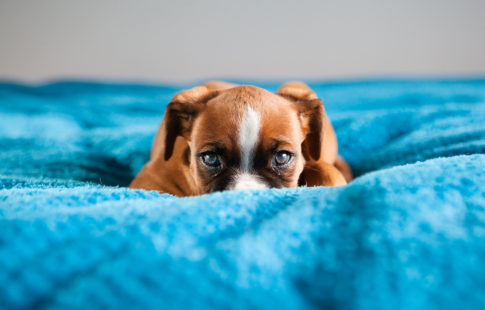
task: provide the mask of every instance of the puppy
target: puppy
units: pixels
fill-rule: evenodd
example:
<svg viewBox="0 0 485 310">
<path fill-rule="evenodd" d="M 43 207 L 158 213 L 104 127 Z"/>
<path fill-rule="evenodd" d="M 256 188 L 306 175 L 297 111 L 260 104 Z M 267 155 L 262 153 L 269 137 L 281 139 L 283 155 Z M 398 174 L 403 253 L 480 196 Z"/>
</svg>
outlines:
<svg viewBox="0 0 485 310">
<path fill-rule="evenodd" d="M 198 195 L 211 192 L 227 190 L 295 187 L 300 185 L 313 186 L 333 186 L 344 185 L 353 178 L 350 167 L 338 156 L 336 135 L 330 122 L 325 113 L 322 102 L 307 85 L 297 82 L 285 83 L 275 94 L 254 86 L 239 86 L 222 82 L 210 82 L 201 86 L 182 91 L 174 96 L 166 109 L 163 120 L 154 141 L 149 161 L 131 183 L 130 187 L 158 191 L 179 196 Z"/>
</svg>

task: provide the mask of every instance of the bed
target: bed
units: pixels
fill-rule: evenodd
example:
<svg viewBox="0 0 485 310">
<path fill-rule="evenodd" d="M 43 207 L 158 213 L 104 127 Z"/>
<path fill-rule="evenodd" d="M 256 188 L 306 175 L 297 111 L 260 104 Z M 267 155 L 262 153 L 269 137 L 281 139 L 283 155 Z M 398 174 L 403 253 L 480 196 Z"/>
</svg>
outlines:
<svg viewBox="0 0 485 310">
<path fill-rule="evenodd" d="M 322 100 L 338 135 L 340 152 L 354 170 L 356 179 L 347 186 L 330 188 L 318 187 L 221 192 L 195 197 L 179 198 L 158 192 L 128 189 L 127 185 L 147 160 L 152 141 L 166 105 L 175 92 L 192 85 L 163 85 L 135 83 L 60 81 L 37 85 L 4 81 L 0 85 L 0 309 L 296 309 L 484 309 L 485 300 L 485 79 L 397 79 L 309 82 Z M 279 83 L 251 82 L 274 91 Z"/>
</svg>

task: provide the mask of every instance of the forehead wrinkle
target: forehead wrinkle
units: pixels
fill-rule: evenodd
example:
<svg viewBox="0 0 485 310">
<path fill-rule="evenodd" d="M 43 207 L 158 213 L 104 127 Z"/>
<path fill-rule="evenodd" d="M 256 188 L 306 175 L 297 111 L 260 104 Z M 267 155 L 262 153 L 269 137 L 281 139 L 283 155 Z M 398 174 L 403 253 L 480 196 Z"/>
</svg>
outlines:
<svg viewBox="0 0 485 310">
<path fill-rule="evenodd" d="M 205 141 L 204 140 L 201 147 L 202 149 L 211 147 L 217 149 L 224 149 L 226 144 L 228 143 L 223 140 L 213 140 L 209 139 Z"/>
<path fill-rule="evenodd" d="M 271 149 L 276 149 L 279 147 L 293 147 L 293 144 L 291 140 L 286 138 L 287 137 L 279 136 L 278 137 L 270 139 L 270 145 Z"/>
</svg>

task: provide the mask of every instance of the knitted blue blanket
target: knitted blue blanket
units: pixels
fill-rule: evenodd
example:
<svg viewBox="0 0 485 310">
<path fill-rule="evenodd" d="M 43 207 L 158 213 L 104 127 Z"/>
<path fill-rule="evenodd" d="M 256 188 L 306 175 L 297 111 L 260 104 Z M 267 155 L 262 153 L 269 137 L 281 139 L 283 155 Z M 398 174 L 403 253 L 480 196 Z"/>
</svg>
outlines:
<svg viewBox="0 0 485 310">
<path fill-rule="evenodd" d="M 484 309 L 485 299 L 485 80 L 374 81 L 311 84 L 323 101 L 339 138 L 340 152 L 353 168 L 357 178 L 347 186 L 334 188 L 271 189 L 258 191 L 224 192 L 188 198 L 177 198 L 166 194 L 125 188 L 146 160 L 166 104 L 178 88 L 164 86 L 65 82 L 33 87 L 12 83 L 0 83 L 0 309 L 132 309 L 190 309 Z M 258 84 L 271 90 L 277 89 L 275 84 Z"/>
</svg>

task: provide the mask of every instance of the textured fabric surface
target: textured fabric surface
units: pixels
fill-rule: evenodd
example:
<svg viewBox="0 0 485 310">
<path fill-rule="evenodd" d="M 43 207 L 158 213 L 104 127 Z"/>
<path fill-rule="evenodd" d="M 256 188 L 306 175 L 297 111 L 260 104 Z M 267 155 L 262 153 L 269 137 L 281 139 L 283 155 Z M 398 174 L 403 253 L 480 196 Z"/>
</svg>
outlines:
<svg viewBox="0 0 485 310">
<path fill-rule="evenodd" d="M 165 194 L 124 188 L 148 158 L 150 147 L 167 102 L 179 88 L 150 85 L 63 82 L 33 87 L 9 82 L 0 85 L 0 309 L 103 309 L 108 308 L 253 309 L 484 309 L 485 303 L 485 80 L 428 81 L 373 81 L 311 84 L 321 98 L 337 132 L 341 154 L 351 165 L 358 177 L 349 185 L 336 188 L 305 188 L 217 193 L 189 198 L 178 198 Z M 275 84 L 258 84 L 272 90 L 277 89 Z"/>
</svg>

